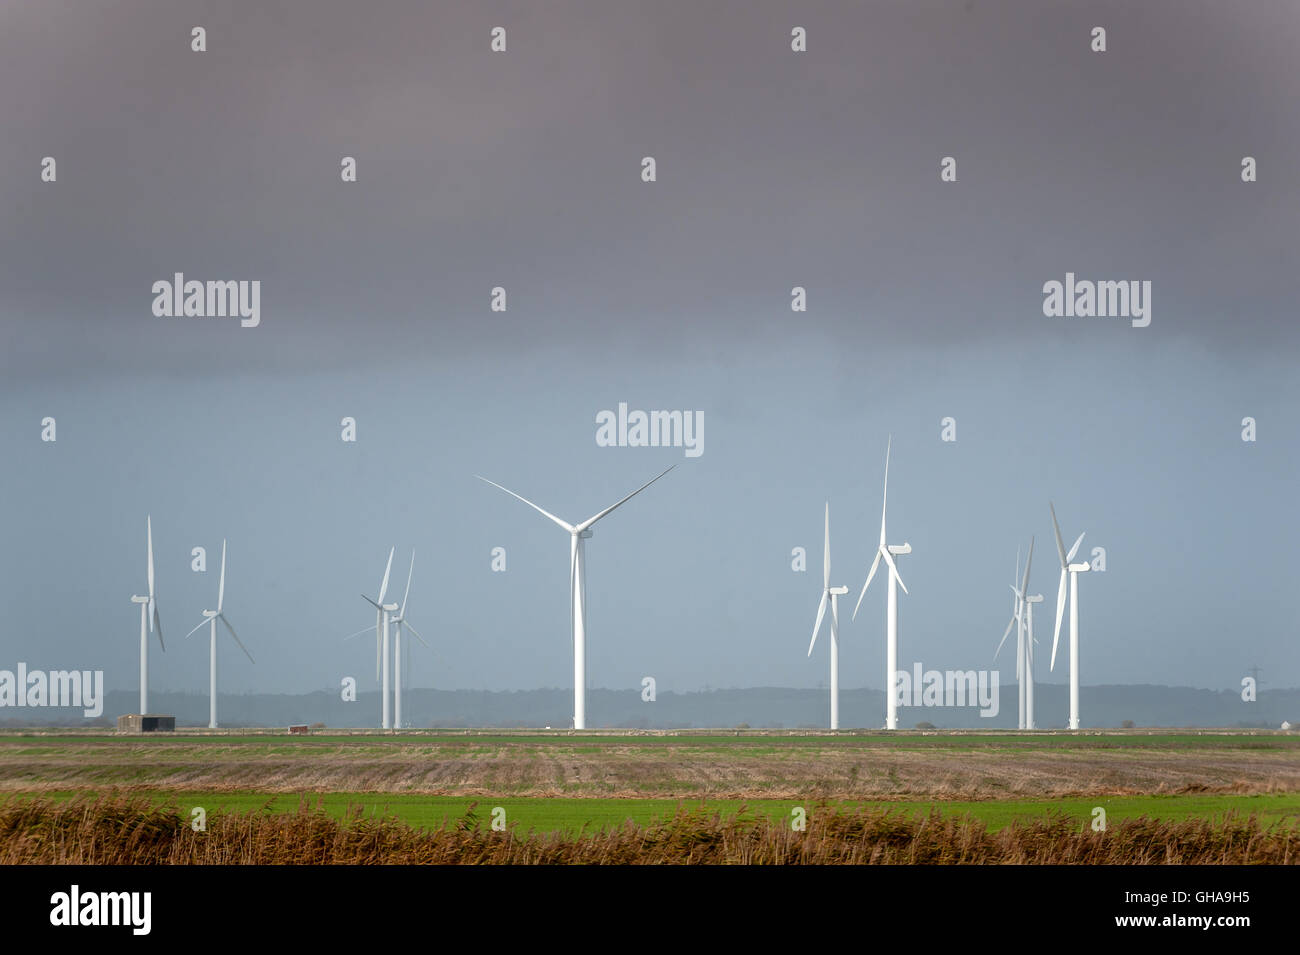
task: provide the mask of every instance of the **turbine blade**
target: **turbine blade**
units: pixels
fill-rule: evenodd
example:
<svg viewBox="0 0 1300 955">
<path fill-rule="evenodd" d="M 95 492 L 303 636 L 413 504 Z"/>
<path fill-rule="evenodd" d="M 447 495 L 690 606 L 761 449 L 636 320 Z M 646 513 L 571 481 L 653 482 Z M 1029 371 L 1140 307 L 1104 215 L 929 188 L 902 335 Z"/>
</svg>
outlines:
<svg viewBox="0 0 1300 955">
<path fill-rule="evenodd" d="M 251 655 L 239 639 L 232 626 L 224 615 L 219 615 L 218 619 L 220 619 L 223 624 L 251 662 L 256 663 Z"/>
<path fill-rule="evenodd" d="M 890 452 L 892 445 L 892 433 L 887 442 L 887 449 L 884 478 L 884 488 L 882 496 L 882 516 L 879 547 L 884 548 L 886 545 L 886 520 L 887 498 L 888 472 L 889 468 Z"/>
<path fill-rule="evenodd" d="M 1002 638 L 999 643 L 997 648 L 995 651 L 994 659 L 996 660 L 1004 643 L 1009 635 L 1012 627 L 1016 622 L 1015 617 L 1013 617 L 1007 627 Z"/>
<path fill-rule="evenodd" d="M 382 608 L 380 604 L 374 600 L 363 594 L 361 595 L 363 598 L 365 600 L 379 611 L 382 611 Z"/>
<path fill-rule="evenodd" d="M 344 638 L 344 641 L 355 639 L 357 637 L 371 633 L 373 628 L 368 626 Z"/>
<path fill-rule="evenodd" d="M 226 560 L 226 540 L 223 538 L 223 544 L 222 557 L 219 581 L 219 590 L 217 606 L 217 611 L 218 615 L 222 612 L 224 595 L 224 583 Z"/>
<path fill-rule="evenodd" d="M 1067 562 L 1072 561 L 1087 532 L 1080 534 L 1068 552 L 1066 558 Z"/>
<path fill-rule="evenodd" d="M 1055 662 L 1066 595 L 1066 581 L 1068 571 L 1063 566 L 1059 582 L 1054 635 L 1050 670 L 1054 671 L 1054 662 Z"/>
<path fill-rule="evenodd" d="M 598 521 L 654 483 L 677 466 L 673 465 L 616 503 L 576 526 L 575 530 L 579 532 L 588 528 Z"/>
<path fill-rule="evenodd" d="M 1021 588 L 1019 594 L 1022 600 L 1024 595 L 1028 593 L 1028 582 L 1033 553 L 1034 539 L 1031 535 L 1031 542 L 1025 567 Z"/>
<path fill-rule="evenodd" d="M 161 649 L 165 652 L 165 645 L 163 641 L 163 637 L 159 613 L 156 602 L 151 600 L 153 606 L 152 617 L 151 619 L 153 628 L 157 633 Z"/>
<path fill-rule="evenodd" d="M 189 632 L 187 633 L 185 638 L 187 639 L 195 633 L 205 625 L 209 623 L 210 618 L 206 617 Z"/>
<path fill-rule="evenodd" d="M 812 651 L 824 617 L 827 604 L 829 597 L 828 593 L 824 590 L 820 601 L 815 624 L 807 656 L 811 656 Z"/>
<path fill-rule="evenodd" d="M 852 619 L 855 619 L 859 608 L 879 565 L 881 552 L 878 548 L 875 558 L 867 576 L 865 583 L 854 610 Z"/>
<path fill-rule="evenodd" d="M 383 604 L 389 580 L 395 547 L 390 549 L 390 553 L 383 578 L 381 584 L 378 597 L 378 603 Z"/>
<path fill-rule="evenodd" d="M 894 578 L 906 594 L 908 593 L 907 589 L 899 573 L 891 555 L 889 553 L 887 547 L 878 551 L 887 563 Z"/>
<path fill-rule="evenodd" d="M 415 552 L 413 548 L 410 564 L 410 568 L 408 571 L 408 577 L 399 615 L 404 616 L 407 601 L 413 573 L 414 556 Z"/>
<path fill-rule="evenodd" d="M 147 573 L 148 595 L 153 599 L 155 592 L 155 577 L 152 538 L 151 523 L 151 516 L 147 515 Z"/>
<path fill-rule="evenodd" d="M 532 502 L 510 490 L 494 482 L 480 476 L 474 475 L 479 479 L 507 493 L 531 507 L 567 531 L 571 533 L 575 531 L 574 527 Z"/>
<path fill-rule="evenodd" d="M 830 571 L 829 527 L 829 504 L 827 501 L 825 513 L 824 556 L 823 564 L 824 570 L 824 589 L 829 589 Z"/>
<path fill-rule="evenodd" d="M 403 621 L 403 626 L 423 645 L 428 649 L 432 649 L 419 633 L 409 622 Z"/>
<path fill-rule="evenodd" d="M 1063 568 L 1068 564 L 1068 560 L 1066 556 L 1064 545 L 1055 513 L 1053 504 L 1049 501 L 1049 506 L 1051 512 L 1056 543 L 1061 564 Z"/>
</svg>

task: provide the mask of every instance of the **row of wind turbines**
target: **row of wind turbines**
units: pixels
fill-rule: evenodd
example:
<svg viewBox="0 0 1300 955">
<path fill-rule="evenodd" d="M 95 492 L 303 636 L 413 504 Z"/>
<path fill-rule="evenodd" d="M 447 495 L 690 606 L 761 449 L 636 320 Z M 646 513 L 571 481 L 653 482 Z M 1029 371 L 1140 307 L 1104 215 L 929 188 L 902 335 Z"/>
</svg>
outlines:
<svg viewBox="0 0 1300 955">
<path fill-rule="evenodd" d="M 591 538 L 593 525 L 674 469 L 674 464 L 612 505 L 579 523 L 570 524 L 505 487 L 480 476 L 482 481 L 501 490 L 536 510 L 570 535 L 569 605 L 574 657 L 574 729 L 585 729 L 586 625 L 585 542 Z M 361 595 L 376 611 L 376 679 L 381 685 L 381 729 L 401 728 L 401 640 L 403 629 L 409 630 L 426 648 L 430 647 L 410 623 L 406 612 L 414 565 L 413 551 L 402 603 L 386 603 L 395 547 L 390 552 L 376 599 Z M 141 603 L 140 682 L 140 713 L 148 713 L 148 632 L 157 631 L 160 647 L 164 649 L 155 592 L 151 518 L 147 518 L 147 596 L 133 596 L 131 601 Z M 224 541 L 216 611 L 204 611 L 204 618 L 187 636 L 191 635 L 206 623 L 210 625 L 210 728 L 216 728 L 216 623 L 219 619 L 251 661 L 252 657 L 237 636 L 223 612 L 226 545 Z M 396 659 L 395 693 L 390 694 L 391 659 Z M 395 654 L 390 658 L 390 628 L 395 625 Z M 344 639 L 351 639 L 369 633 L 372 628 L 368 626 Z"/>
<path fill-rule="evenodd" d="M 880 533 L 877 549 L 851 619 L 854 619 L 883 559 L 889 571 L 886 607 L 886 730 L 897 730 L 898 694 L 894 689 L 898 655 L 898 588 L 908 593 L 893 558 L 913 553 L 910 544 L 889 545 L 886 526 L 889 465 L 892 442 L 892 435 L 886 450 Z M 1011 587 L 1013 594 L 1012 617 L 994 654 L 996 659 L 1013 626 L 1017 628 L 1016 674 L 1019 694 L 1018 729 L 1035 729 L 1033 693 L 1033 604 L 1043 602 L 1042 594 L 1028 595 L 1028 583 L 1033 551 L 1032 537 L 1022 579 L 1017 552 L 1015 575 Z M 1079 729 L 1078 696 L 1078 574 L 1090 570 L 1088 562 L 1073 562 L 1085 535 L 1081 533 L 1067 553 L 1053 505 L 1049 503 L 1061 568 L 1056 611 L 1056 621 L 1050 669 L 1054 671 L 1066 596 L 1067 576 L 1069 583 L 1070 628 L 1069 633 L 1070 683 L 1068 728 Z M 839 631 L 838 598 L 849 594 L 848 586 L 831 586 L 829 501 L 825 509 L 823 565 L 823 589 L 807 654 L 810 658 L 822 628 L 828 603 L 831 611 L 830 632 L 830 729 L 839 730 Z"/>
<path fill-rule="evenodd" d="M 1012 616 L 994 654 L 995 660 L 1014 625 L 1017 629 L 1017 647 L 1016 670 L 1019 692 L 1018 729 L 1037 729 L 1034 707 L 1034 655 L 1033 606 L 1044 601 L 1043 594 L 1028 594 L 1028 583 L 1035 539 L 1031 538 L 1023 578 L 1020 574 L 1018 551 L 1015 576 L 1011 585 L 1013 596 Z M 1079 729 L 1078 696 L 1078 574 L 1089 571 L 1091 566 L 1087 561 L 1073 562 L 1085 535 L 1081 533 L 1067 553 L 1053 506 L 1049 503 L 1061 569 L 1056 607 L 1056 617 L 1050 669 L 1054 670 L 1066 598 L 1067 576 L 1069 587 L 1070 626 L 1069 631 L 1070 682 L 1068 727 L 1073 730 Z"/>
<path fill-rule="evenodd" d="M 401 640 L 403 628 L 409 630 L 425 647 L 429 646 L 406 618 L 405 609 L 409 595 L 414 566 L 413 551 L 405 593 L 401 604 L 384 604 L 395 548 L 390 553 L 377 600 L 363 596 L 377 611 L 375 630 L 377 641 L 377 680 L 383 679 L 381 725 L 386 729 L 390 727 L 389 664 L 389 627 L 395 625 L 396 691 L 392 725 L 401 726 Z M 147 595 L 132 595 L 131 601 L 141 606 L 140 673 L 140 714 L 148 714 L 148 633 L 156 632 L 161 649 L 165 652 L 155 587 L 151 516 L 147 516 L 146 539 L 146 561 Z M 223 539 L 216 609 L 202 611 L 202 619 L 186 636 L 187 640 L 206 625 L 209 629 L 210 695 L 209 728 L 217 728 L 217 624 L 219 620 L 250 662 L 256 662 L 238 636 L 224 611 L 225 577 L 227 558 L 227 541 Z M 368 627 L 345 639 L 371 632 Z"/>
<path fill-rule="evenodd" d="M 666 475 L 674 465 L 600 512 L 576 524 L 570 524 L 513 491 L 483 477 L 478 478 L 536 510 L 570 535 L 569 609 L 574 661 L 574 729 L 585 729 L 586 636 L 585 542 L 592 537 L 592 526 Z M 427 648 L 432 649 L 408 620 L 407 611 L 415 559 L 413 550 L 402 602 L 386 602 L 395 548 L 390 551 L 376 599 L 361 595 L 376 610 L 376 680 L 381 684 L 381 728 L 402 727 L 401 689 L 402 635 L 406 629 Z M 993 657 L 997 657 L 1013 626 L 1017 627 L 1017 677 L 1020 688 L 1019 729 L 1035 729 L 1033 706 L 1033 604 L 1042 601 L 1042 595 L 1027 595 L 1033 540 L 1021 579 L 1018 554 L 1015 574 L 1020 586 L 1013 580 L 1013 616 Z M 886 528 L 888 477 L 892 439 L 887 443 L 880 535 L 875 555 L 853 613 L 853 620 L 883 560 L 889 572 L 886 608 L 886 687 L 893 687 L 898 655 L 898 588 L 907 593 L 894 558 L 912 554 L 911 544 L 889 545 Z M 1062 567 L 1052 659 L 1054 667 L 1064 607 L 1067 575 L 1070 583 L 1070 729 L 1078 729 L 1078 631 L 1077 574 L 1089 570 L 1089 563 L 1071 563 L 1085 535 L 1081 535 L 1066 553 L 1052 506 L 1053 524 Z M 830 729 L 839 729 L 839 629 L 838 598 L 849 593 L 848 586 L 831 586 L 829 502 L 825 512 L 823 590 L 808 651 L 811 656 L 829 605 L 831 612 L 830 641 L 831 690 Z M 148 713 L 148 633 L 157 631 L 160 647 L 165 651 L 155 589 L 151 518 L 147 518 L 147 594 L 130 598 L 141 606 L 140 657 L 140 713 Z M 224 539 L 216 609 L 203 611 L 203 619 L 187 634 L 187 638 L 208 624 L 210 640 L 210 728 L 217 728 L 217 624 L 219 620 L 252 663 L 252 657 L 224 614 L 226 543 Z M 887 692 L 886 730 L 897 729 L 897 693 Z M 390 672 L 395 661 L 395 693 L 390 693 Z M 371 632 L 369 626 L 345 638 L 352 639 Z M 390 633 L 395 633 L 394 653 L 390 655 Z"/>
<path fill-rule="evenodd" d="M 401 603 L 385 603 L 395 549 L 391 548 L 376 600 L 362 594 L 363 599 L 376 610 L 376 679 L 381 685 L 381 729 L 402 728 L 402 630 L 407 630 L 429 650 L 429 645 L 407 619 L 407 609 L 414 566 L 415 553 L 412 549 L 405 591 Z M 350 640 L 370 632 L 370 628 L 366 627 L 344 639 Z M 390 626 L 394 628 L 393 652 L 390 657 Z M 392 706 L 390 711 L 390 671 L 393 676 L 394 691 L 391 695 Z"/>
<path fill-rule="evenodd" d="M 165 652 L 161 623 L 156 594 L 151 519 L 151 514 L 147 518 L 146 571 L 147 595 L 132 595 L 131 601 L 141 606 L 139 703 L 141 715 L 148 714 L 148 633 L 156 632 L 161 650 Z M 226 542 L 223 538 L 221 565 L 216 610 L 203 610 L 203 619 L 186 635 L 187 639 L 207 624 L 210 628 L 210 728 L 217 728 L 217 637 L 216 622 L 220 620 L 242 651 L 254 663 L 252 656 L 237 635 L 223 611 L 225 586 Z"/>
</svg>

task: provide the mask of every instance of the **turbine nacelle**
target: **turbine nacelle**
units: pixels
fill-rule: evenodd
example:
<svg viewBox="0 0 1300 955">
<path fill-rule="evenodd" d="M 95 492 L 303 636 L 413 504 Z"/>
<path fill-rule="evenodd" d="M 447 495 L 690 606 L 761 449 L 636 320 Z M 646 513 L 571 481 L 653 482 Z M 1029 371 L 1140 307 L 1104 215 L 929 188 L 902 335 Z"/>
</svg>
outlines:
<svg viewBox="0 0 1300 955">
<path fill-rule="evenodd" d="M 134 595 L 130 598 L 132 603 L 139 604 L 146 604 L 149 602 L 150 598 L 147 596 Z"/>
<path fill-rule="evenodd" d="M 1089 571 L 1091 567 L 1090 563 L 1084 562 L 1072 563 L 1067 566 L 1067 571 L 1074 573 L 1080 573 Z"/>
<path fill-rule="evenodd" d="M 905 542 L 903 545 L 888 545 L 887 550 L 893 555 L 906 555 L 912 553 L 912 548 L 910 547 L 910 543 Z"/>
<path fill-rule="evenodd" d="M 843 586 L 839 587 L 828 588 L 827 593 L 838 596 L 846 595 L 849 591 L 848 586 Z"/>
</svg>

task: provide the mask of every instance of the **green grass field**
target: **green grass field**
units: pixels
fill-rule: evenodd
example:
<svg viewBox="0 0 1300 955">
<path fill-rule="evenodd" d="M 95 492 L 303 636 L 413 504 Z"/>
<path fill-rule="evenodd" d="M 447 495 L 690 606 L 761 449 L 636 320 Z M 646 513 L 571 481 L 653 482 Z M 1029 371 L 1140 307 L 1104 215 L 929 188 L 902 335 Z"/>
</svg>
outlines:
<svg viewBox="0 0 1300 955">
<path fill-rule="evenodd" d="M 340 819 L 359 806 L 366 815 L 396 818 L 416 828 L 433 829 L 456 824 L 471 812 L 481 825 L 489 826 L 494 808 L 504 808 L 506 822 L 524 831 L 576 833 L 580 831 L 616 827 L 629 820 L 643 825 L 672 816 L 679 808 L 700 809 L 729 819 L 743 810 L 748 816 L 788 819 L 796 805 L 804 808 L 810 815 L 839 808 L 875 807 L 912 815 L 928 813 L 934 807 L 947 816 L 972 818 L 997 831 L 1015 820 L 1041 818 L 1053 812 L 1078 821 L 1081 828 L 1091 823 L 1095 806 L 1105 809 L 1108 824 L 1144 816 L 1173 822 L 1190 818 L 1215 819 L 1230 813 L 1258 816 L 1263 824 L 1300 828 L 1300 793 L 1245 795 L 1163 795 L 1039 800 L 935 801 L 829 801 L 822 803 L 787 799 L 709 800 L 567 798 L 477 798 L 399 794 L 324 793 L 270 795 L 253 792 L 188 792 L 135 790 L 161 805 L 178 807 L 187 817 L 195 806 L 209 812 L 262 810 L 272 812 L 294 812 L 303 800 Z M 47 792 L 43 795 L 61 800 L 87 794 L 84 790 Z M 22 794 L 10 793 L 4 799 L 29 798 Z"/>
</svg>

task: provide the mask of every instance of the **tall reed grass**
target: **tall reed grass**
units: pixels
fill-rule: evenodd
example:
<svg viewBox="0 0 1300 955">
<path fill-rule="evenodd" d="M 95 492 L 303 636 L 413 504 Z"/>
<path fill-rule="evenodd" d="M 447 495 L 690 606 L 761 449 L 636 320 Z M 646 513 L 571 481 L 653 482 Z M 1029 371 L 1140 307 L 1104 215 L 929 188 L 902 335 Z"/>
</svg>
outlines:
<svg viewBox="0 0 1300 955">
<path fill-rule="evenodd" d="M 793 831 L 788 823 L 741 814 L 728 818 L 688 809 L 657 825 L 624 827 L 578 835 L 493 831 L 472 810 L 447 829 L 422 831 L 395 820 L 366 817 L 359 808 L 341 820 L 304 801 L 296 812 L 214 812 L 206 819 L 206 831 L 194 832 L 188 815 L 176 808 L 160 807 L 139 796 L 110 794 L 59 802 L 43 798 L 6 800 L 0 807 L 0 863 L 9 864 L 823 864 L 1070 864 L 1093 865 L 1224 864 L 1296 864 L 1298 832 L 1285 824 L 1263 827 L 1255 816 L 1169 822 L 1141 819 L 1121 822 L 1100 833 L 1062 816 L 1014 824 L 992 833 L 979 821 L 940 815 L 914 816 L 876 810 L 813 809 L 805 831 Z"/>
</svg>

